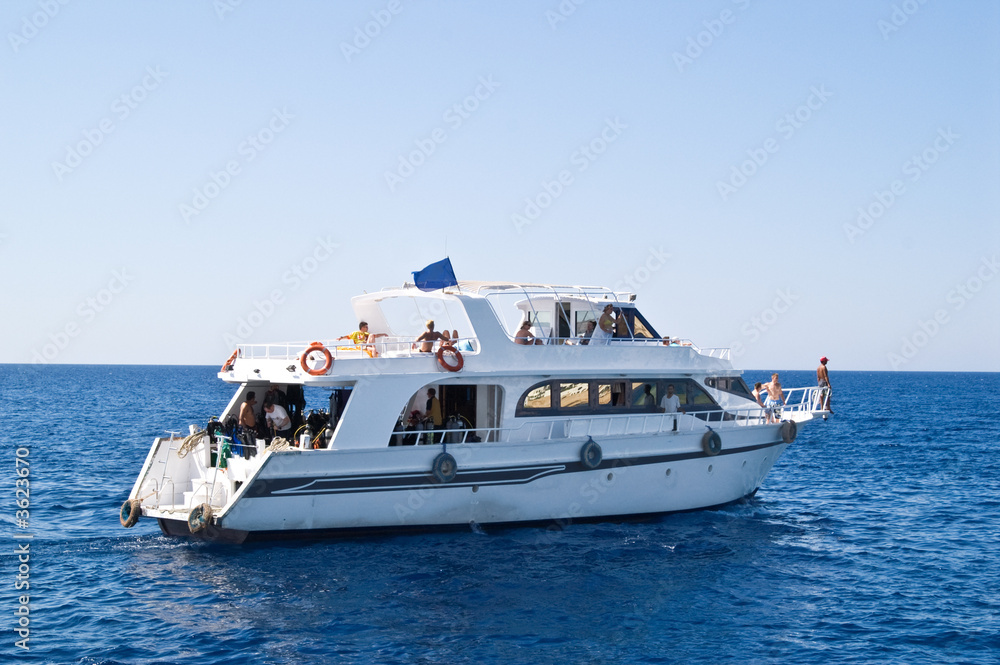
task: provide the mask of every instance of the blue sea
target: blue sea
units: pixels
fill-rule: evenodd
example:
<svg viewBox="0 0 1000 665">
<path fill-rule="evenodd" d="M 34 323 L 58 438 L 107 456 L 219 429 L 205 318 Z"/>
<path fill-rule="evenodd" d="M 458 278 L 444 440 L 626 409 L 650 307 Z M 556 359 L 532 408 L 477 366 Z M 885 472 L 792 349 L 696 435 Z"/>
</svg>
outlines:
<svg viewBox="0 0 1000 665">
<path fill-rule="evenodd" d="M 117 517 L 154 437 L 205 420 L 223 409 L 233 390 L 215 378 L 216 367 L 0 365 L 0 401 L 5 421 L 0 462 L 2 545 L 0 549 L 0 662 L 76 664 L 369 663 L 999 663 L 1000 654 L 1000 374 L 832 372 L 835 417 L 805 426 L 753 499 L 716 510 L 670 515 L 643 522 L 566 524 L 549 528 L 492 529 L 488 526 L 453 532 L 227 546 L 165 538 L 151 519 L 125 531 Z M 17 468 L 31 469 L 28 528 L 15 524 Z M 20 570 L 31 589 L 17 591 L 18 547 L 28 543 L 30 561 Z M 814 372 L 781 372 L 786 388 L 812 384 Z M 28 651 L 15 645 L 19 619 L 28 618 Z M 28 466 L 17 467 L 16 449 L 27 449 Z M 748 382 L 768 379 L 769 371 L 745 373 Z M 19 596 L 29 595 L 25 616 Z"/>
</svg>

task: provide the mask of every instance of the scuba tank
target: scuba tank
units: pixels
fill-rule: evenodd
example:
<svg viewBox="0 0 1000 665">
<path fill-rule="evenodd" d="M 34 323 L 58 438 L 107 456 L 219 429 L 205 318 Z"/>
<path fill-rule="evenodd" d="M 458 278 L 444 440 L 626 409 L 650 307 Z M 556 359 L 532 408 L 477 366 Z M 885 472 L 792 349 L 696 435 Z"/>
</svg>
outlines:
<svg viewBox="0 0 1000 665">
<path fill-rule="evenodd" d="M 300 448 L 304 450 L 312 448 L 312 443 L 313 433 L 308 424 L 300 436 L 299 445 L 300 443 Z"/>
</svg>

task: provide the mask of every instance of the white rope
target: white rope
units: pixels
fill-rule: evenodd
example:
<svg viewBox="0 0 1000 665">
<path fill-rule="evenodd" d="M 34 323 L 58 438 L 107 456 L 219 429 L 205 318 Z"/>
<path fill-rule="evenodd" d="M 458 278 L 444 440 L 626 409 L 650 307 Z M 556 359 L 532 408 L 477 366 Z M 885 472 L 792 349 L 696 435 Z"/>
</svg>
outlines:
<svg viewBox="0 0 1000 665">
<path fill-rule="evenodd" d="M 266 450 L 271 451 L 276 451 L 285 450 L 291 448 L 291 444 L 288 440 L 281 437 L 277 437 L 272 440 L 271 444 L 267 446 Z"/>
<path fill-rule="evenodd" d="M 180 458 L 184 458 L 196 447 L 201 443 L 202 439 L 206 434 L 206 430 L 201 430 L 186 437 L 177 451 L 177 456 Z"/>
</svg>

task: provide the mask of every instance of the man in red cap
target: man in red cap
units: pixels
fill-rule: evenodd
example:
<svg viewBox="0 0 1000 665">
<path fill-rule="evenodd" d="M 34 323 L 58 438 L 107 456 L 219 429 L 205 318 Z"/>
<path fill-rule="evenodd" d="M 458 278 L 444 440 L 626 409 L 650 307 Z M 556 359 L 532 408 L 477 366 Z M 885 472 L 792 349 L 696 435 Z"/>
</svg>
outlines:
<svg viewBox="0 0 1000 665">
<path fill-rule="evenodd" d="M 820 359 L 820 365 L 817 369 L 817 379 L 818 385 L 822 390 L 820 395 L 826 399 L 822 406 L 823 410 L 828 410 L 832 416 L 833 413 L 831 407 L 831 399 L 832 389 L 830 383 L 826 365 L 829 359 L 825 356 Z"/>
</svg>

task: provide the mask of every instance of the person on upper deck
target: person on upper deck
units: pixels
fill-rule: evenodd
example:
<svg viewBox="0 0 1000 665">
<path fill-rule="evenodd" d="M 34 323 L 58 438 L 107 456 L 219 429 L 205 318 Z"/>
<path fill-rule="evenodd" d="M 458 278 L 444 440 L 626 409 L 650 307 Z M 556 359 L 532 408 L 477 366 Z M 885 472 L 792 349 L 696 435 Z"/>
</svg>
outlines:
<svg viewBox="0 0 1000 665">
<path fill-rule="evenodd" d="M 360 320 L 358 330 L 347 335 L 336 338 L 338 341 L 343 340 L 350 340 L 355 345 L 372 344 L 378 337 L 387 337 L 387 333 L 369 333 L 369 323 Z M 374 358 L 378 354 L 373 346 L 366 347 Z"/>
<path fill-rule="evenodd" d="M 589 320 L 587 323 L 587 329 L 581 337 L 580 345 L 588 345 L 593 335 L 596 328 L 596 322 L 593 320 Z"/>
<path fill-rule="evenodd" d="M 598 321 L 591 339 L 591 345 L 607 345 L 613 335 L 615 319 L 612 313 L 613 307 L 609 302 L 603 309 L 603 311 Z"/>
<path fill-rule="evenodd" d="M 515 335 L 515 343 L 523 345 L 543 344 L 542 340 L 535 337 L 530 331 L 530 321 L 524 321 Z"/>
<path fill-rule="evenodd" d="M 417 343 L 420 343 L 419 351 L 425 353 L 430 353 L 433 349 L 434 342 L 444 339 L 442 334 L 434 330 L 435 324 L 434 320 L 428 320 L 426 323 L 427 330 L 418 337 L 412 347 L 417 349 Z"/>
<path fill-rule="evenodd" d="M 629 329 L 623 310 L 619 310 L 615 323 L 615 327 L 614 338 L 631 338 L 632 336 L 631 332 Z"/>
</svg>

